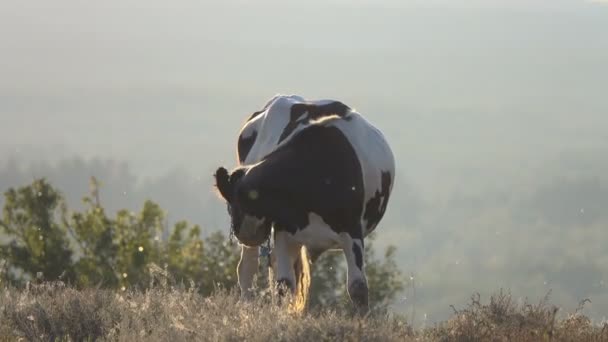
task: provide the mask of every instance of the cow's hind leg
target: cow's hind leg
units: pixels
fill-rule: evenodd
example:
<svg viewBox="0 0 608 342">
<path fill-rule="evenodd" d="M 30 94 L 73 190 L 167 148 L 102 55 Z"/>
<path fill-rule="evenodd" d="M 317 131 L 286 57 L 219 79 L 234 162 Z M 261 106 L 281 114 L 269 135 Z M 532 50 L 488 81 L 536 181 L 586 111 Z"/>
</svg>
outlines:
<svg viewBox="0 0 608 342">
<path fill-rule="evenodd" d="M 359 314 L 365 314 L 369 311 L 368 294 L 368 288 L 364 268 L 364 247 L 362 238 L 353 238 L 347 233 L 341 233 L 340 236 L 341 246 L 344 252 L 347 264 L 347 287 L 349 296 Z"/>
<path fill-rule="evenodd" d="M 280 231 L 275 233 L 275 246 L 272 254 L 273 272 L 273 277 L 277 287 L 276 293 L 279 305 L 283 303 L 288 303 L 288 308 L 290 312 L 298 314 L 305 312 L 307 308 L 310 285 L 310 263 L 308 254 L 306 248 L 300 244 L 290 239 L 288 232 Z"/>
</svg>

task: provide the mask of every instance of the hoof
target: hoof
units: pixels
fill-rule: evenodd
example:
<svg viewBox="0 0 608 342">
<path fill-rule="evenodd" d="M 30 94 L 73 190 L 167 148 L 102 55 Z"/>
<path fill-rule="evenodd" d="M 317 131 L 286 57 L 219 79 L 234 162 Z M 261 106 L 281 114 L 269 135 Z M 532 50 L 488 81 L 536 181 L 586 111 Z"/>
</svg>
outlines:
<svg viewBox="0 0 608 342">
<path fill-rule="evenodd" d="M 365 282 L 361 279 L 357 279 L 351 283 L 348 290 L 350 298 L 358 314 L 366 315 L 369 310 L 368 295 L 368 288 Z"/>
<path fill-rule="evenodd" d="M 293 290 L 292 285 L 290 280 L 286 278 L 282 278 L 277 281 L 277 290 L 279 297 L 283 297 L 288 293 L 286 292 L 290 292 Z"/>
<path fill-rule="evenodd" d="M 239 302 L 246 303 L 253 301 L 254 297 L 253 291 L 249 290 L 246 291 L 242 290 L 241 293 L 239 300 Z"/>
</svg>

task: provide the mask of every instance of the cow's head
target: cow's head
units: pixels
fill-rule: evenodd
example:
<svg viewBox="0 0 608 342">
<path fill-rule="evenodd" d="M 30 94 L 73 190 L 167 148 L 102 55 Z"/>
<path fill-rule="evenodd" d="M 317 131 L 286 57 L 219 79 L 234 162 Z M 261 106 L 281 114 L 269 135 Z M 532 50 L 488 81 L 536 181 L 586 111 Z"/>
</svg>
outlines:
<svg viewBox="0 0 608 342">
<path fill-rule="evenodd" d="M 237 239 L 242 243 L 248 246 L 259 246 L 267 240 L 270 234 L 271 226 L 271 222 L 259 214 L 255 212 L 256 202 L 259 198 L 259 194 L 255 189 L 251 189 L 246 186 L 244 178 L 246 172 L 246 168 L 238 168 L 231 173 L 226 169 L 221 167 L 216 170 L 215 176 L 216 186 L 222 197 L 226 200 L 229 214 L 231 218 L 231 229 Z"/>
</svg>

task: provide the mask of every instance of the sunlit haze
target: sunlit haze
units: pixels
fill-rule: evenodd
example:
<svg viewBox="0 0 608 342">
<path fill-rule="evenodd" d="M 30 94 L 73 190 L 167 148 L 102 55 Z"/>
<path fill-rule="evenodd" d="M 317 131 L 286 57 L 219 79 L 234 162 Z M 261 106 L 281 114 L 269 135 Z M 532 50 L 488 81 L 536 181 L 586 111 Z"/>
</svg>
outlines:
<svg viewBox="0 0 608 342">
<path fill-rule="evenodd" d="M 297 94 L 313 99 L 333 97 L 355 108 L 383 131 L 395 151 L 397 174 L 394 197 L 377 232 L 377 245 L 395 244 L 402 272 L 416 276 L 416 308 L 418 324 L 426 312 L 429 322 L 447 318 L 450 304 L 462 305 L 474 290 L 486 294 L 503 286 L 518 296 L 536 298 L 552 290 L 552 300 L 570 310 L 586 297 L 593 302 L 584 311 L 598 321 L 608 313 L 608 77 L 608 2 L 598 0 L 472 1 L 305 1 L 293 2 L 113 0 L 91 2 L 60 0 L 45 2 L 3 0 L 0 7 L 0 190 L 23 185 L 42 175 L 63 191 L 75 208 L 87 192 L 89 176 L 96 175 L 102 182 L 101 194 L 109 209 L 136 208 L 149 197 L 168 209 L 170 220 L 187 219 L 202 226 L 204 233 L 229 229 L 225 207 L 213 191 L 212 173 L 218 165 L 236 166 L 235 143 L 241 123 L 276 93 Z M 394 308 L 411 313 L 410 291 Z"/>
</svg>

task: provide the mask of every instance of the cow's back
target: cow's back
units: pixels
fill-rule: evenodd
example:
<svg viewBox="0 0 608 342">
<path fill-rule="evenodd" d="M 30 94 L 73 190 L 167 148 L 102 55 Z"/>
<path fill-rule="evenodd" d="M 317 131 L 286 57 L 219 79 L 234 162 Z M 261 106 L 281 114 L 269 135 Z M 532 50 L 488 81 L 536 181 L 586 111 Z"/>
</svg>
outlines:
<svg viewBox="0 0 608 342">
<path fill-rule="evenodd" d="M 350 108 L 344 105 L 340 108 L 341 113 L 333 113 L 332 109 L 336 108 L 332 104 L 341 103 L 337 101 L 328 99 L 312 101 L 307 100 L 300 96 L 294 95 L 276 95 L 265 105 L 263 109 L 253 114 L 243 126 L 240 132 L 238 154 L 239 162 L 244 165 L 250 165 L 258 162 L 281 145 L 288 143 L 292 137 L 311 123 L 319 120 L 325 117 L 337 114 L 345 116 L 350 114 Z M 299 106 L 307 106 L 324 108 L 325 105 L 329 110 L 323 113 L 323 117 L 306 120 L 306 117 L 294 118 L 297 114 L 295 110 Z M 249 140 L 246 145 L 240 142 Z M 305 113 L 307 108 L 303 108 Z"/>
</svg>

